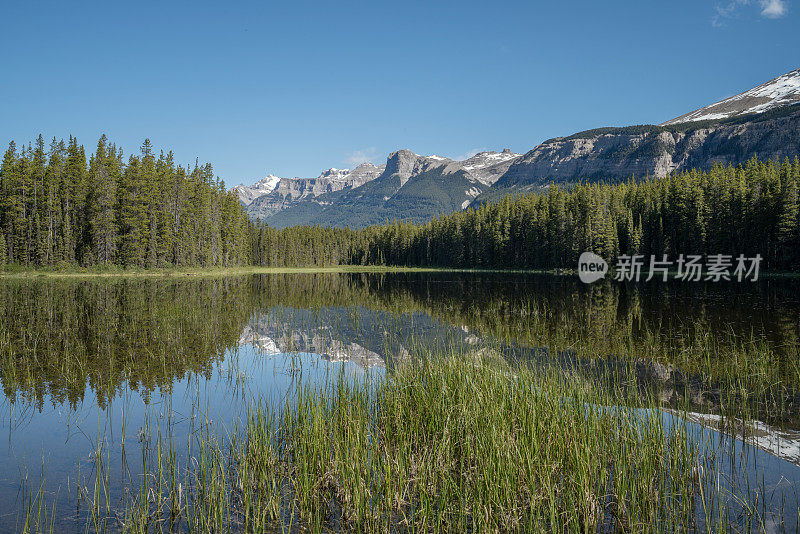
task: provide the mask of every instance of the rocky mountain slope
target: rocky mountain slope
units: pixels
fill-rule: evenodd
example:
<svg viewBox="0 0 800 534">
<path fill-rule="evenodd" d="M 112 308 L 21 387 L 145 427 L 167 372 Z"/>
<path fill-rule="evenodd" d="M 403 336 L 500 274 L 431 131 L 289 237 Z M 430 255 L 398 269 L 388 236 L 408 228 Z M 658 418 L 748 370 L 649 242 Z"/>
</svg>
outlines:
<svg viewBox="0 0 800 534">
<path fill-rule="evenodd" d="M 800 155 L 800 68 L 748 91 L 658 125 L 600 128 L 548 140 L 523 155 L 510 152 L 482 152 L 461 162 L 438 156 L 421 156 L 407 150 L 394 151 L 383 166 L 365 164 L 351 171 L 332 169 L 313 179 L 282 179 L 268 192 L 257 196 L 258 187 L 268 188 L 270 184 L 237 190 L 252 216 L 261 218 L 276 227 L 310 224 L 359 227 L 396 219 L 425 221 L 439 214 L 498 199 L 505 195 L 540 189 L 551 183 L 569 184 L 580 181 L 617 180 L 661 176 L 694 168 L 707 169 L 716 164 L 740 164 L 753 157 L 782 160 Z"/>
<path fill-rule="evenodd" d="M 233 187 L 232 189 L 238 196 L 240 201 L 246 206 L 250 204 L 255 199 L 259 197 L 270 193 L 274 190 L 281 178 L 271 174 L 270 174 L 261 180 L 250 186 L 246 186 L 243 184 Z"/>
<path fill-rule="evenodd" d="M 281 178 L 272 190 L 255 198 L 246 204 L 249 214 L 256 218 L 266 218 L 299 202 L 311 201 L 323 195 L 347 189 L 359 187 L 379 176 L 383 170 L 384 166 L 377 166 L 370 163 L 365 163 L 352 170 L 333 168 L 323 172 L 316 178 Z"/>
<path fill-rule="evenodd" d="M 420 156 L 408 150 L 401 150 L 391 154 L 378 177 L 360 186 L 336 191 L 297 202 L 265 219 L 271 226 L 280 227 L 307 224 L 360 227 L 396 219 L 427 220 L 440 213 L 463 209 L 502 176 L 511 164 L 522 155 L 505 150 L 501 152 L 483 152 L 463 161 L 456 161 L 439 156 Z"/>
<path fill-rule="evenodd" d="M 763 160 L 792 158 L 800 154 L 800 105 L 792 105 L 756 115 L 714 121 L 690 122 L 666 126 L 640 126 L 593 130 L 547 141 L 536 147 L 514 163 L 493 186 L 490 194 L 482 196 L 481 201 L 509 193 L 534 189 L 552 182 L 567 183 L 579 181 L 622 180 L 631 178 L 662 177 L 670 173 L 694 168 L 707 169 L 716 164 L 739 164 L 755 156 Z"/>
<path fill-rule="evenodd" d="M 661 124 L 665 126 L 694 121 L 725 119 L 748 114 L 761 113 L 768 110 L 800 102 L 800 69 L 797 69 L 747 91 L 673 119 Z"/>
</svg>

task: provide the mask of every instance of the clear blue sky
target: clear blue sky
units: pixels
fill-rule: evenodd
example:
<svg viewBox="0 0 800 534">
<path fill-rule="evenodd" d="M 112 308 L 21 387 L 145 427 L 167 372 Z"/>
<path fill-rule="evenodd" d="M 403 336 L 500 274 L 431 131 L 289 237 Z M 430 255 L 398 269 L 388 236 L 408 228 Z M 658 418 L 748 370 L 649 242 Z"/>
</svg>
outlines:
<svg viewBox="0 0 800 534">
<path fill-rule="evenodd" d="M 397 148 L 455 157 L 480 149 L 503 149 L 525 152 L 547 138 L 601 126 L 658 123 L 749 88 L 800 66 L 800 0 L 745 0 L 482 2 L 213 2 L 50 2 L 5 0 L 0 11 L 0 99 L 2 103 L 0 141 L 75 136 L 90 149 L 103 132 L 130 154 L 149 136 L 157 149 L 173 149 L 179 162 L 210 161 L 227 184 L 250 183 L 270 172 L 282 176 L 316 176 L 322 168 L 348 166 L 365 157 L 379 162 Z"/>
</svg>

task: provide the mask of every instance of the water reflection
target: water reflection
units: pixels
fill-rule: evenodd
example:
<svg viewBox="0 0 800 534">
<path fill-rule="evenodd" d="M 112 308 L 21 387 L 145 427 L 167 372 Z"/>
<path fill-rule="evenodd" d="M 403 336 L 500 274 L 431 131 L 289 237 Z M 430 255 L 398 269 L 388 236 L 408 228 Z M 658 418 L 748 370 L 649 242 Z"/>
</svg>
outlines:
<svg viewBox="0 0 800 534">
<path fill-rule="evenodd" d="M 164 387 L 188 373 L 204 375 L 230 350 L 255 335 L 273 339 L 281 352 L 296 349 L 327 354 L 319 348 L 334 333 L 341 346 L 359 345 L 369 366 L 419 343 L 445 345 L 468 337 L 509 341 L 531 347 L 571 347 L 589 343 L 595 356 L 615 356 L 634 343 L 637 355 L 662 364 L 667 373 L 703 377 L 709 380 L 728 374 L 753 375 L 752 370 L 769 374 L 770 382 L 788 391 L 800 386 L 800 283 L 793 280 L 768 280 L 759 284 L 644 284 L 628 286 L 609 283 L 587 286 L 565 276 L 437 274 L 338 274 L 330 273 L 185 280 L 52 281 L 7 280 L 0 283 L 0 376 L 6 397 L 14 400 L 21 391 L 25 400 L 40 405 L 46 397 L 55 403 L 75 404 L 83 399 L 87 384 L 100 405 L 121 392 L 122 386 L 144 392 Z M 723 357 L 731 345 L 762 342 L 764 361 L 738 362 Z M 713 361 L 695 361 L 686 356 L 703 344 L 719 356 Z M 755 366 L 748 372 L 735 373 L 745 363 Z"/>
<path fill-rule="evenodd" d="M 174 419 L 164 427 L 183 448 L 198 417 L 212 417 L 223 425 L 232 425 L 242 414 L 248 398 L 281 399 L 298 380 L 322 381 L 338 371 L 388 373 L 398 361 L 432 350 L 460 352 L 473 358 L 478 353 L 560 367 L 610 381 L 633 377 L 641 391 L 653 391 L 679 414 L 689 405 L 688 422 L 704 429 L 718 428 L 720 412 L 743 405 L 758 423 L 749 429 L 724 428 L 728 434 L 757 447 L 753 454 L 776 489 L 787 478 L 795 488 L 800 477 L 790 463 L 800 464 L 800 357 L 800 282 L 775 278 L 758 284 L 656 284 L 622 285 L 609 282 L 588 286 L 564 276 L 437 273 L 344 274 L 331 273 L 200 279 L 40 280 L 7 280 L 0 282 L 0 377 L 4 393 L 0 437 L 8 444 L 0 452 L 0 518 L 16 518 L 21 504 L 21 480 L 36 481 L 42 465 L 46 465 L 46 487 L 63 511 L 63 525 L 74 525 L 86 511 L 70 512 L 101 470 L 117 481 L 109 499 L 119 501 L 140 471 L 124 455 L 122 443 L 140 443 L 141 429 L 167 412 Z M 0 523 L 12 531 L 19 526 L 3 519 Z"/>
</svg>

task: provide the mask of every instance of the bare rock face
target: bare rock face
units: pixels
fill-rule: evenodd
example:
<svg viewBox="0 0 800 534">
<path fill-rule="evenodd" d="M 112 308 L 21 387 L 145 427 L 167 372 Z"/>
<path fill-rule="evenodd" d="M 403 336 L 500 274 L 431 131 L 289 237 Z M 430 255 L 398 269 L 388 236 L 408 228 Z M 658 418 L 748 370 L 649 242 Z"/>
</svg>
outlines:
<svg viewBox="0 0 800 534">
<path fill-rule="evenodd" d="M 383 173 L 385 169 L 385 165 L 375 165 L 371 163 L 363 163 L 351 171 L 346 178 L 350 183 L 349 187 L 355 188 L 360 186 L 375 179 Z"/>
<path fill-rule="evenodd" d="M 390 154 L 386 166 L 386 175 L 394 175 L 400 177 L 401 188 L 409 178 L 425 173 L 433 169 L 441 168 L 442 175 L 450 175 L 462 170 L 473 180 L 487 186 L 493 183 L 506 172 L 510 165 L 522 156 L 505 149 L 501 152 L 488 151 L 479 153 L 463 161 L 458 161 L 436 155 L 428 156 L 422 156 L 415 154 L 409 150 L 404 149 Z"/>
<path fill-rule="evenodd" d="M 580 180 L 592 180 L 662 177 L 672 172 L 693 169 L 708 169 L 715 164 L 739 164 L 755 156 L 763 160 L 792 158 L 800 154 L 800 109 L 789 108 L 790 112 L 771 117 L 767 114 L 755 119 L 690 127 L 648 126 L 606 129 L 581 133 L 569 137 L 550 140 L 538 146 L 513 163 L 494 186 L 501 188 L 528 187 L 545 185 L 551 182 L 574 182 Z"/>
<path fill-rule="evenodd" d="M 609 177 L 626 178 L 633 176 L 642 177 L 646 175 L 664 175 L 674 170 L 675 166 L 671 156 L 678 141 L 668 133 L 635 135 L 610 133 L 582 138 L 564 138 L 545 142 L 523 156 L 519 161 L 515 162 L 501 178 L 498 185 L 524 185 L 536 183 L 571 181 Z"/>
<path fill-rule="evenodd" d="M 508 169 L 511 165 L 519 159 L 522 155 L 510 151 L 510 149 L 505 149 L 501 152 L 481 152 L 462 162 L 461 163 L 461 168 L 482 184 L 490 186 L 496 182 Z"/>
<path fill-rule="evenodd" d="M 399 178 L 401 188 L 412 176 L 419 175 L 430 170 L 435 168 L 452 166 L 455 162 L 450 159 L 435 155 L 431 156 L 420 156 L 406 149 L 390 153 L 385 168 L 384 176 Z"/>
<path fill-rule="evenodd" d="M 246 186 L 243 184 L 233 187 L 232 189 L 237 195 L 239 199 L 245 206 L 249 205 L 252 201 L 261 196 L 268 194 L 274 190 L 280 180 L 280 178 L 271 174 L 251 186 Z"/>
<path fill-rule="evenodd" d="M 384 166 L 377 166 L 370 163 L 365 163 L 352 170 L 332 168 L 323 172 L 316 178 L 281 178 L 271 191 L 252 200 L 247 206 L 251 216 L 261 218 L 268 217 L 301 201 L 312 200 L 323 195 L 339 191 L 348 188 L 358 187 L 376 178 L 383 172 Z"/>
</svg>

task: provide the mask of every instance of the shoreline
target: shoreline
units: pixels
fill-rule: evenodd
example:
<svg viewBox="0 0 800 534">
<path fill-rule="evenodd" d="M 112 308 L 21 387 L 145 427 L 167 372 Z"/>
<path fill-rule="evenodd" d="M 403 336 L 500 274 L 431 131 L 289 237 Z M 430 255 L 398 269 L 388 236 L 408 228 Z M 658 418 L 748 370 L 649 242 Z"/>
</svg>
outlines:
<svg viewBox="0 0 800 534">
<path fill-rule="evenodd" d="M 282 267 L 262 267 L 258 266 L 230 267 L 144 268 L 125 269 L 120 267 L 98 268 L 37 269 L 23 270 L 16 266 L 9 271 L 0 270 L 0 279 L 59 278 L 165 278 L 193 276 L 200 277 L 215 277 L 269 274 L 361 273 L 464 273 L 507 274 L 542 274 L 562 276 L 577 275 L 577 269 L 520 269 L 472 268 L 423 267 L 352 265 L 332 266 Z M 761 272 L 758 279 L 799 278 L 800 273 L 790 272 Z M 625 283 L 645 283 L 641 281 Z"/>
<path fill-rule="evenodd" d="M 304 274 L 327 273 L 426 273 L 448 272 L 461 273 L 491 273 L 544 274 L 563 275 L 575 273 L 568 270 L 544 270 L 455 268 L 388 266 L 370 266 L 342 265 L 340 266 L 278 267 L 184 268 L 172 269 L 157 268 L 153 269 L 120 269 L 95 270 L 91 268 L 82 269 L 78 268 L 61 270 L 43 269 L 0 271 L 0 279 L 51 278 L 112 278 L 135 277 L 161 277 L 165 278 L 190 276 L 211 277 L 268 274 Z"/>
</svg>

